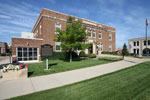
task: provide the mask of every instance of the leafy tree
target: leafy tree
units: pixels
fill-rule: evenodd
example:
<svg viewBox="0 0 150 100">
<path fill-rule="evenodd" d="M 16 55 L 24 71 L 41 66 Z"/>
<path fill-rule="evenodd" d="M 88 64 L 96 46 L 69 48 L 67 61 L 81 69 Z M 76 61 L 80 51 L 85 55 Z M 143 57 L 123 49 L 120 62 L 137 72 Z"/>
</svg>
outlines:
<svg viewBox="0 0 150 100">
<path fill-rule="evenodd" d="M 78 20 L 76 22 L 74 17 L 69 17 L 67 21 L 67 25 L 65 30 L 57 30 L 58 33 L 60 33 L 56 35 L 55 40 L 56 41 L 61 41 L 61 46 L 62 50 L 66 51 L 70 53 L 70 62 L 72 62 L 72 52 L 77 49 L 79 50 L 87 48 L 89 44 L 87 45 L 86 46 L 85 42 L 87 35 L 86 31 L 85 33 L 86 27 L 83 27 L 81 22 L 82 21 Z"/>
<path fill-rule="evenodd" d="M 126 43 L 124 43 L 122 53 L 123 59 L 125 58 L 123 57 L 129 54 L 128 51 Z"/>
</svg>

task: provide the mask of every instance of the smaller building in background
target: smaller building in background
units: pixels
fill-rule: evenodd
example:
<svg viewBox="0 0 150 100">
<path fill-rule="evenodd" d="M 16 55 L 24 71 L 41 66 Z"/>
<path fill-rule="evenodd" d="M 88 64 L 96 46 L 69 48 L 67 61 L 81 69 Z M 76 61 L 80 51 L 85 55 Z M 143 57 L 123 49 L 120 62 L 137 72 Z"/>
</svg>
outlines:
<svg viewBox="0 0 150 100">
<path fill-rule="evenodd" d="M 146 50 L 148 53 L 149 55 L 150 53 L 150 37 L 147 38 L 147 42 L 146 41 L 146 38 L 144 37 L 140 37 L 142 38 L 133 38 L 128 40 L 128 47 L 129 53 L 136 55 L 143 56 L 141 55 L 146 55 Z M 147 43 L 147 50 L 146 49 L 146 43 Z"/>
<path fill-rule="evenodd" d="M 7 53 L 8 45 L 8 43 L 4 42 L 0 42 L 0 53 Z"/>
</svg>

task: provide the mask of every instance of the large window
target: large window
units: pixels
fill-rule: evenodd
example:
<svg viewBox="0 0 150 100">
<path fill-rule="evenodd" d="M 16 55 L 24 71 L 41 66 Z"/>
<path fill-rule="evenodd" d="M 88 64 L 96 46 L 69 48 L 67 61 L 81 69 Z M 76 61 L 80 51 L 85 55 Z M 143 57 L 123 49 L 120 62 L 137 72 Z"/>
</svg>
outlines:
<svg viewBox="0 0 150 100">
<path fill-rule="evenodd" d="M 61 30 L 61 24 L 55 24 L 55 31 L 59 30 L 57 29 Z"/>
<path fill-rule="evenodd" d="M 37 57 L 38 51 L 37 53 L 37 48 L 30 48 L 18 47 L 17 50 L 17 60 L 20 61 L 24 61 L 35 60 L 39 59 Z"/>
<path fill-rule="evenodd" d="M 102 34 L 103 33 L 99 32 L 99 39 L 102 39 Z"/>
</svg>

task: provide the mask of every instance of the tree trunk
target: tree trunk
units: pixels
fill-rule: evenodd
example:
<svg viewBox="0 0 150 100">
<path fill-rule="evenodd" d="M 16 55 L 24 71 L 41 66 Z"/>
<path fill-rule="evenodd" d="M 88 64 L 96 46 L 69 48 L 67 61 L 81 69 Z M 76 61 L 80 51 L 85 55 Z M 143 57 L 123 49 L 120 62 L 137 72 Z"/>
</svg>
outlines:
<svg viewBox="0 0 150 100">
<path fill-rule="evenodd" d="M 70 52 L 70 62 L 72 62 L 72 49 Z"/>
</svg>

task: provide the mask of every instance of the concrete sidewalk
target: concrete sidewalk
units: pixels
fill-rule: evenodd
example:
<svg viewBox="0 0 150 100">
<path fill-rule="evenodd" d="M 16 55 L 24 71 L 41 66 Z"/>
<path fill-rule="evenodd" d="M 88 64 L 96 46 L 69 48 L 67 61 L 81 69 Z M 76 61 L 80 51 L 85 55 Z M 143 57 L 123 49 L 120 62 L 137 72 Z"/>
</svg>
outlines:
<svg viewBox="0 0 150 100">
<path fill-rule="evenodd" d="M 80 69 L 64 72 L 48 75 L 40 76 L 31 78 L 16 80 L 8 81 L 4 81 L 0 80 L 0 100 L 7 99 L 13 97 L 19 96 L 31 93 L 44 90 L 58 87 L 73 83 L 85 80 L 102 75 L 109 73 L 135 65 L 146 61 L 150 61 L 150 59 L 144 59 L 130 58 L 126 58 L 125 60 L 112 63 L 104 64 L 105 65 L 100 65 L 92 67 Z"/>
</svg>

